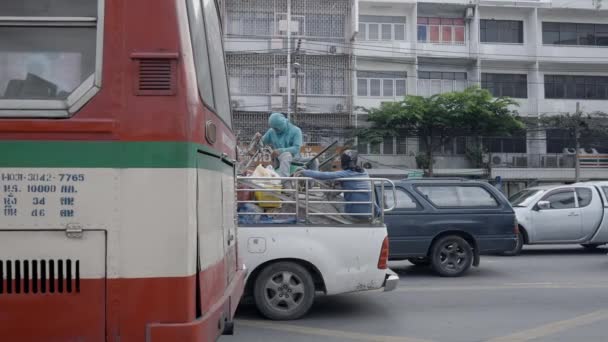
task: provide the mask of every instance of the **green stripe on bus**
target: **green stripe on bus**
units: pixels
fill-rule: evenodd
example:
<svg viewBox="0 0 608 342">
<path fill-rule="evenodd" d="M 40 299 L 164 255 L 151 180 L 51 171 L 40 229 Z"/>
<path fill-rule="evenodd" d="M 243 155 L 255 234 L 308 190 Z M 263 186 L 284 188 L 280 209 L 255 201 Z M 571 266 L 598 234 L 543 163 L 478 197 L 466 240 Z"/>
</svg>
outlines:
<svg viewBox="0 0 608 342">
<path fill-rule="evenodd" d="M 117 142 L 95 141 L 0 141 L 0 167 L 30 167 L 63 168 L 73 167 L 80 168 L 197 168 L 197 152 L 202 152 L 215 156 L 221 156 L 220 152 L 203 145 L 187 142 Z M 223 162 L 213 158 L 204 158 L 211 164 L 218 164 Z M 203 167 L 216 169 L 213 165 L 206 165 Z M 198 167 L 202 167 L 199 163 Z"/>
</svg>

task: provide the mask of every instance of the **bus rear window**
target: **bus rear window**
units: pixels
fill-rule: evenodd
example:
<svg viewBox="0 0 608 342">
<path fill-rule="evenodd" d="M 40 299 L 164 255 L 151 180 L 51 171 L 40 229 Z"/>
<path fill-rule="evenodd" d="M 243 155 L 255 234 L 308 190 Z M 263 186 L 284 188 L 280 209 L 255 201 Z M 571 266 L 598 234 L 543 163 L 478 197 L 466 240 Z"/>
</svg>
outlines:
<svg viewBox="0 0 608 342">
<path fill-rule="evenodd" d="M 15 110 L 14 114 L 19 115 L 19 110 L 25 110 L 24 115 L 36 115 L 31 111 L 38 111 L 46 116 L 67 116 L 69 112 L 76 112 L 79 98 L 92 95 L 91 89 L 99 90 L 101 77 L 95 73 L 101 70 L 101 62 L 98 56 L 101 33 L 99 28 L 98 11 L 105 0 L 0 0 L 0 110 Z"/>
<path fill-rule="evenodd" d="M 97 17 L 97 0 L 2 0 L 0 3 L 0 10 L 1 16 L 8 17 Z"/>
<path fill-rule="evenodd" d="M 60 99 L 64 100 L 95 71 L 95 28 L 83 27 L 6 27 L 0 27 L 0 99 Z"/>
</svg>

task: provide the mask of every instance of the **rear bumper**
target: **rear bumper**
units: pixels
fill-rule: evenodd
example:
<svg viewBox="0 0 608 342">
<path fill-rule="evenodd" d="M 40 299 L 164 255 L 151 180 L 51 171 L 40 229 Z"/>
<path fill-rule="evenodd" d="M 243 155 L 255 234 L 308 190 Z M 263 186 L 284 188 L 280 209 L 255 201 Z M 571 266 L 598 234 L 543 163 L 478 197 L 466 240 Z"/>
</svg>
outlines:
<svg viewBox="0 0 608 342">
<path fill-rule="evenodd" d="M 392 291 L 396 289 L 399 283 L 399 277 L 396 273 L 389 269 L 388 269 L 386 274 L 385 279 L 383 284 L 384 292 L 387 292 Z"/>
<path fill-rule="evenodd" d="M 513 235 L 504 236 L 482 237 L 477 237 L 477 243 L 480 254 L 487 253 L 497 253 L 511 251 L 514 249 L 517 243 L 517 237 L 514 233 Z"/>
<path fill-rule="evenodd" d="M 248 271 L 244 264 L 242 269 L 238 270 L 225 292 L 224 296 L 207 312 L 201 317 L 191 322 L 169 324 L 161 323 L 149 324 L 147 331 L 147 337 L 146 341 L 153 342 L 165 342 L 182 341 L 186 342 L 197 341 L 216 341 L 225 330 L 228 332 L 232 326 L 234 316 L 236 309 L 244 290 L 244 281 Z"/>
</svg>

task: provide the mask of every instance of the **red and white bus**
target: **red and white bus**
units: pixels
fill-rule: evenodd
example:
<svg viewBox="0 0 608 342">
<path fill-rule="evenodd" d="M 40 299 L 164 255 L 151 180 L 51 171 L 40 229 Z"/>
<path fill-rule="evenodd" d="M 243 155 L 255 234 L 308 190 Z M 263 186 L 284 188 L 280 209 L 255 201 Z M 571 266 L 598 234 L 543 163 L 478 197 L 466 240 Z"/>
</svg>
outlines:
<svg viewBox="0 0 608 342">
<path fill-rule="evenodd" d="M 0 5 L 0 340 L 7 341 L 211 341 L 232 329 L 232 319 L 243 290 L 244 266 L 238 262 L 236 246 L 234 171 L 236 144 L 231 128 L 231 113 L 217 4 L 212 0 L 1 0 Z"/>
</svg>

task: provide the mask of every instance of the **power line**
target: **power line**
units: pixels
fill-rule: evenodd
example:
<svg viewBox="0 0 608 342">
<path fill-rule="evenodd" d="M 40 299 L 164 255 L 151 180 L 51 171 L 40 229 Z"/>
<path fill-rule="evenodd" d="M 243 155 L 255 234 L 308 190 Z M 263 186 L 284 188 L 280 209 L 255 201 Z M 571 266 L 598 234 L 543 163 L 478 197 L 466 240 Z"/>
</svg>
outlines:
<svg viewBox="0 0 608 342">
<path fill-rule="evenodd" d="M 313 40 L 306 40 L 305 44 L 318 45 L 326 47 L 330 45 L 339 45 L 348 48 L 354 48 L 365 51 L 386 52 L 401 54 L 413 57 L 413 53 L 408 53 L 404 51 L 421 52 L 433 52 L 459 55 L 457 56 L 442 56 L 449 58 L 456 58 L 462 56 L 463 52 L 447 50 L 440 50 L 412 48 L 403 49 L 399 48 L 389 48 L 384 45 L 380 45 L 367 43 L 351 43 L 328 41 L 325 42 Z M 562 58 L 581 59 L 597 59 L 598 62 L 605 61 L 605 57 L 579 56 L 558 56 L 560 57 L 541 55 L 532 55 L 510 54 L 490 53 L 472 52 L 477 55 L 518 57 L 541 58 L 553 58 L 558 59 Z M 251 39 L 233 39 L 232 36 L 237 36 L 241 38 L 254 37 L 258 37 L 260 36 L 248 35 L 230 35 L 226 38 L 230 41 L 241 42 L 251 42 Z M 491 45 L 491 43 L 486 43 L 480 42 L 480 44 L 486 44 Z M 424 57 L 438 57 L 436 56 L 421 56 Z M 267 39 L 273 39 L 269 37 L 264 37 Z M 462 45 L 453 45 L 457 47 Z"/>
<path fill-rule="evenodd" d="M 496 70 L 512 71 L 517 72 L 538 71 L 544 73 L 542 74 L 554 75 L 561 72 L 556 70 L 542 70 L 533 68 L 521 67 L 509 67 L 501 66 L 500 68 L 496 67 L 480 66 L 468 65 L 460 63 L 436 62 L 421 62 L 398 60 L 393 58 L 364 56 L 358 56 L 355 60 L 364 61 L 380 62 L 388 64 L 408 65 L 413 66 L 434 66 L 462 68 L 477 70 L 485 70 L 489 71 Z M 567 73 L 592 73 L 597 72 L 597 70 L 585 69 L 569 69 L 564 71 L 566 76 L 584 76 L 582 75 L 570 75 Z M 326 53 L 328 51 L 312 49 L 305 49 L 304 51 L 314 52 L 314 54 L 305 55 L 305 60 L 307 56 L 349 56 L 347 55 L 320 55 L 316 53 Z M 272 62 L 258 64 L 272 66 L 277 64 Z M 608 77 L 608 75 L 601 75 L 600 77 Z M 264 56 L 265 55 L 261 53 L 256 55 Z M 363 68 L 360 71 L 369 71 Z M 608 67 L 604 72 L 608 73 Z"/>
</svg>

